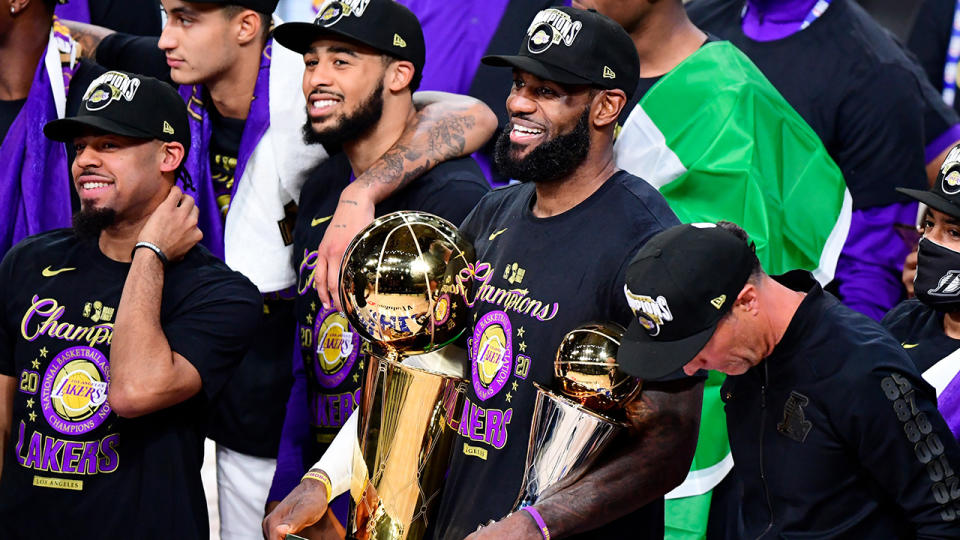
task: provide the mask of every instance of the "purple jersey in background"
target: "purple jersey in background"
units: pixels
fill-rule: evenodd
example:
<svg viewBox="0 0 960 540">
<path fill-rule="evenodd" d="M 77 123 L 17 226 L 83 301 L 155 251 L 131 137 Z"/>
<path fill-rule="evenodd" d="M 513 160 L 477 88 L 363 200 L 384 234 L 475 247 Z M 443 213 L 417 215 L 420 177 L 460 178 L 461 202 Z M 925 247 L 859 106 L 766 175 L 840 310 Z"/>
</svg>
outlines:
<svg viewBox="0 0 960 540">
<path fill-rule="evenodd" d="M 503 16 L 508 0 L 462 0 L 453 2 L 448 0 L 397 0 L 407 6 L 419 19 L 423 30 L 427 54 L 420 90 L 434 90 L 462 94 L 468 94 L 481 59 Z"/>
</svg>

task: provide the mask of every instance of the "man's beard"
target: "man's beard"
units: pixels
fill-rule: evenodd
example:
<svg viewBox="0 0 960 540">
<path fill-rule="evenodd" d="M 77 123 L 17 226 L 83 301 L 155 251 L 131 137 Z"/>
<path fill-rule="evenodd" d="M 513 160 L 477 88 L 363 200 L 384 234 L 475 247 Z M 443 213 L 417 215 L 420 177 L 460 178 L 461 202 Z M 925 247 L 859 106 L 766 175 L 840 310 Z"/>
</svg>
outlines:
<svg viewBox="0 0 960 540">
<path fill-rule="evenodd" d="M 74 232 L 80 237 L 85 239 L 98 237 L 103 230 L 113 225 L 116 221 L 116 211 L 111 208 L 81 208 L 81 210 L 73 215 L 72 222 Z"/>
<path fill-rule="evenodd" d="M 502 175 L 522 182 L 553 183 L 565 178 L 584 162 L 590 149 L 589 124 L 590 107 L 586 106 L 573 130 L 569 133 L 557 136 L 537 146 L 525 158 L 516 159 L 511 156 L 511 150 L 521 148 L 510 141 L 511 125 L 504 129 L 495 144 L 495 161 L 497 168 Z"/>
<path fill-rule="evenodd" d="M 363 101 L 355 112 L 342 118 L 337 124 L 318 133 L 313 128 L 309 115 L 302 129 L 303 139 L 308 144 L 320 144 L 326 147 L 340 147 L 345 143 L 358 138 L 377 124 L 381 117 L 384 103 L 383 98 L 384 85 L 382 78 L 376 89 Z"/>
</svg>

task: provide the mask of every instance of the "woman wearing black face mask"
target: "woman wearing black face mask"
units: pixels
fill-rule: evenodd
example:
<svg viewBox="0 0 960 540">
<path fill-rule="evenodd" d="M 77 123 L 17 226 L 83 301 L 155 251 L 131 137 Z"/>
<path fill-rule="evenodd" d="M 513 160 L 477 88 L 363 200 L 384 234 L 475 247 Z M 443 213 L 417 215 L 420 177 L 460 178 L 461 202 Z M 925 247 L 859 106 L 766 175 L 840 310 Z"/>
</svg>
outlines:
<svg viewBox="0 0 960 540">
<path fill-rule="evenodd" d="M 913 360 L 924 379 L 936 389 L 938 408 L 956 438 L 960 439 L 960 145 L 949 153 L 934 185 L 930 191 L 899 189 L 903 193 L 927 205 L 922 221 L 922 237 L 919 244 L 917 273 L 914 282 L 915 299 L 906 300 L 891 310 L 881 322 L 896 337 Z"/>
</svg>

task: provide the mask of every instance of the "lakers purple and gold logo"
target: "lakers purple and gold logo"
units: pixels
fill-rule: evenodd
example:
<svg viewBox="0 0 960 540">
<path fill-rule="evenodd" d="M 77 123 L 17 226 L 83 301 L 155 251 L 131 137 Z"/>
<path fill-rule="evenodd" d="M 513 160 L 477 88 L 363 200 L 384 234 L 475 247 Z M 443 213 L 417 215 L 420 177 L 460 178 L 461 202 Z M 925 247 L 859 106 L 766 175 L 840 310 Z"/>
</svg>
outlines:
<svg viewBox="0 0 960 540">
<path fill-rule="evenodd" d="M 486 400 L 494 396 L 504 387 L 511 373 L 513 352 L 512 345 L 512 328 L 509 317 L 502 311 L 492 311 L 483 315 L 475 325 L 471 342 L 472 378 L 473 384 L 477 397 L 482 400 Z"/>
<path fill-rule="evenodd" d="M 450 298 L 448 294 L 444 294 L 438 298 L 435 304 L 434 311 L 434 317 L 435 325 L 438 326 L 442 325 L 447 322 L 450 316 L 450 308 L 451 310 Z"/>
<path fill-rule="evenodd" d="M 314 330 L 316 347 L 315 351 L 316 375 L 318 382 L 326 388 L 335 388 L 343 381 L 350 372 L 356 360 L 360 350 L 360 338 L 358 334 L 350 330 L 349 324 L 344 314 L 331 309 L 322 311 L 317 314 Z"/>
<path fill-rule="evenodd" d="M 571 47 L 582 28 L 582 22 L 574 20 L 566 13 L 557 9 L 547 9 L 538 13 L 528 28 L 527 34 L 528 38 L 527 47 L 530 53 L 539 54 L 547 50 L 553 45 L 563 44 Z"/>
<path fill-rule="evenodd" d="M 78 346 L 64 350 L 51 361 L 44 375 L 41 390 L 41 406 L 43 414 L 47 421 L 56 431 L 68 435 L 81 435 L 94 430 L 109 416 L 111 409 L 107 399 L 109 380 L 109 364 L 105 355 L 96 349 L 84 346 Z"/>
<path fill-rule="evenodd" d="M 943 177 L 941 189 L 948 195 L 953 195 L 960 192 L 960 170 L 953 170 Z"/>
</svg>

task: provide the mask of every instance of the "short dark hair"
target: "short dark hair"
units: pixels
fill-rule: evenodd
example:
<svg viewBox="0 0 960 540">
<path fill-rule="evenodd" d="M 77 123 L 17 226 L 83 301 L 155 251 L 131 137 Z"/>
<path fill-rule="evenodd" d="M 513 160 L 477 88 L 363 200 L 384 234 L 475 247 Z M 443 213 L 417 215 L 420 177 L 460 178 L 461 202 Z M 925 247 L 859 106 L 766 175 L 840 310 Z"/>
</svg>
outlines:
<svg viewBox="0 0 960 540">
<path fill-rule="evenodd" d="M 260 19 L 261 25 L 261 38 L 265 43 L 273 29 L 272 24 L 272 15 L 261 12 L 256 12 Z M 240 13 L 249 9 L 248 7 L 234 4 L 229 4 L 222 7 L 222 12 L 225 18 L 231 19 Z"/>
<path fill-rule="evenodd" d="M 735 223 L 728 221 L 720 221 L 715 225 L 720 229 L 733 235 L 751 247 L 752 267 L 749 280 L 755 282 L 765 273 L 755 252 L 755 245 L 750 241 L 748 233 L 741 227 Z"/>
<path fill-rule="evenodd" d="M 408 85 L 411 92 L 411 94 L 417 91 L 422 81 L 422 68 L 418 68 L 414 66 L 415 71 L 413 77 Z M 404 59 L 385 53 L 381 53 L 381 56 L 384 66 L 386 66 L 395 61 L 404 61 Z"/>
<path fill-rule="evenodd" d="M 43 2 L 44 6 L 48 12 L 53 13 L 58 3 L 58 0 L 44 0 Z"/>
</svg>

